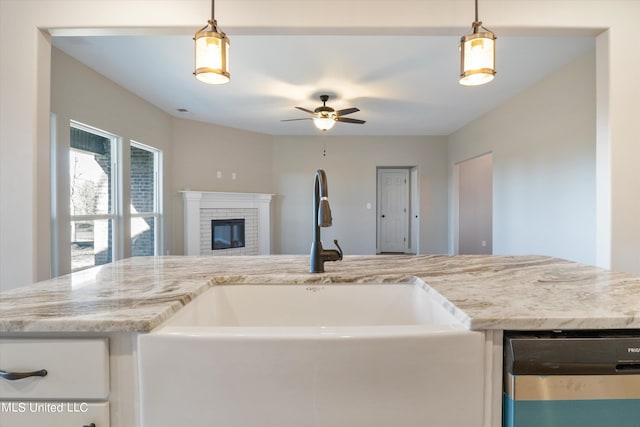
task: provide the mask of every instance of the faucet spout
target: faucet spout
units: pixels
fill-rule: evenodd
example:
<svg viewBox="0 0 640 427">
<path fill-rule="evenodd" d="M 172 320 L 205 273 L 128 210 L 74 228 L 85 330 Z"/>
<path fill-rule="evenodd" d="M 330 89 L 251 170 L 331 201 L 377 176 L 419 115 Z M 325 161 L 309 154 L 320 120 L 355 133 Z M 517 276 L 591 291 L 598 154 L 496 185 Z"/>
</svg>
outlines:
<svg viewBox="0 0 640 427">
<path fill-rule="evenodd" d="M 328 198 L 328 185 L 325 170 L 319 169 L 316 173 L 314 183 L 314 202 L 313 206 L 314 216 L 314 232 L 310 255 L 310 273 L 324 272 L 324 262 L 329 261 L 338 261 L 343 259 L 343 253 L 336 240 L 333 240 L 339 250 L 326 250 L 322 247 L 321 236 L 321 227 L 328 227 L 332 225 L 332 220 L 331 211 Z"/>
</svg>

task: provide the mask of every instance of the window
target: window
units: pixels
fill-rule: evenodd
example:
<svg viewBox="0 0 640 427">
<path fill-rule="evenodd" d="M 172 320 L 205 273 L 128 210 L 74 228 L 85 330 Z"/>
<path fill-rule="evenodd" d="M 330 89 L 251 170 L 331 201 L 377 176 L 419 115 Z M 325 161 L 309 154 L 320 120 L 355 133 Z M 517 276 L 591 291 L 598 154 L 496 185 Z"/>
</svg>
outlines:
<svg viewBox="0 0 640 427">
<path fill-rule="evenodd" d="M 107 263 L 128 256 L 152 256 L 162 254 L 162 169 L 162 151 L 132 140 L 129 147 L 124 144 L 121 137 L 71 120 L 70 127 L 70 142 L 68 152 L 68 185 L 65 179 L 54 181 L 68 187 L 68 199 L 63 197 L 64 203 L 57 202 L 58 193 L 65 196 L 66 192 L 52 187 L 53 222 L 55 230 L 52 234 L 52 271 L 54 275 L 63 274 Z M 120 165 L 128 163 L 122 160 L 128 147 L 130 155 L 129 170 L 123 171 Z M 122 208 L 126 206 L 123 198 L 129 196 L 124 186 L 130 187 L 129 211 Z M 66 208 L 69 214 L 67 223 Z"/>
<path fill-rule="evenodd" d="M 161 254 L 160 236 L 161 210 L 160 190 L 161 186 L 161 151 L 137 142 L 131 141 L 130 154 L 130 177 L 131 199 L 130 205 L 131 256 L 152 256 Z"/>
<path fill-rule="evenodd" d="M 116 168 L 116 151 L 118 143 L 118 137 L 72 122 L 69 157 L 70 230 L 71 258 L 71 272 L 110 262 L 116 258 L 114 240 L 116 234 L 118 214 Z"/>
</svg>

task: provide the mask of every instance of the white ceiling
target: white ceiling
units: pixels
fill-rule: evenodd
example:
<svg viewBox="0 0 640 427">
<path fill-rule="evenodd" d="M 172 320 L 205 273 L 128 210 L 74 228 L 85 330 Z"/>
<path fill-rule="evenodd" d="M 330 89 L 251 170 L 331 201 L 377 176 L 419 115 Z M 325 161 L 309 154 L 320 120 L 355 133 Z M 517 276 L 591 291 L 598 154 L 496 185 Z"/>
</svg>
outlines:
<svg viewBox="0 0 640 427">
<path fill-rule="evenodd" d="M 220 86 L 210 86 L 196 80 L 193 74 L 193 41 L 190 35 L 135 36 L 53 37 L 53 45 L 173 116 L 275 135 L 317 135 L 322 132 L 314 128 L 311 121 L 280 122 L 281 119 L 302 118 L 307 115 L 293 107 L 300 106 L 311 110 L 320 105 L 319 94 L 330 94 L 328 105 L 337 109 L 357 106 L 361 111 L 348 116 L 368 121 L 363 125 L 339 123 L 328 132 L 335 135 L 447 135 L 484 114 L 559 68 L 594 48 L 594 38 L 587 36 L 574 37 L 564 36 L 550 37 L 497 36 L 497 77 L 492 83 L 478 87 L 463 87 L 456 82 L 459 69 L 458 36 L 306 36 L 294 35 L 278 36 L 230 35 L 231 44 L 230 61 L 231 83 Z M 179 108 L 187 109 L 189 113 L 178 113 Z"/>
</svg>

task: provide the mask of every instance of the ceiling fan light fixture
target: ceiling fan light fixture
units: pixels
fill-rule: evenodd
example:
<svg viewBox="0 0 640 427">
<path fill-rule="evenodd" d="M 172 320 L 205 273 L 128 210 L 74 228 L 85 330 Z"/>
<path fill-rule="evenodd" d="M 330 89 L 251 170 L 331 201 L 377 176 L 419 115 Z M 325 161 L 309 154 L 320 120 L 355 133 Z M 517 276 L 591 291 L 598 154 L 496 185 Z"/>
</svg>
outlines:
<svg viewBox="0 0 640 427">
<path fill-rule="evenodd" d="M 284 122 L 304 120 L 312 120 L 316 128 L 323 131 L 330 130 L 335 124 L 337 122 L 356 124 L 362 124 L 367 123 L 363 120 L 344 117 L 344 116 L 361 111 L 357 108 L 353 107 L 341 109 L 337 111 L 333 108 L 326 105 L 330 95 L 321 95 L 320 100 L 322 101 L 323 105 L 312 110 L 305 108 L 296 106 L 295 108 L 304 112 L 311 114 L 311 117 L 290 119 L 280 120 Z"/>
<path fill-rule="evenodd" d="M 475 86 L 484 84 L 493 80 L 496 74 L 495 57 L 496 38 L 495 34 L 483 26 L 481 21 L 478 20 L 478 0 L 475 0 L 475 20 L 472 25 L 472 33 L 462 36 L 459 47 L 461 56 L 460 63 L 461 65 L 459 83 L 466 86 Z"/>
<path fill-rule="evenodd" d="M 229 52 L 230 42 L 226 34 L 218 29 L 216 20 L 214 18 L 214 0 L 212 0 L 212 17 L 203 28 L 196 32 L 194 37 L 195 45 L 195 70 L 194 74 L 197 79 L 208 84 L 224 84 L 230 81 L 229 64 Z"/>
<path fill-rule="evenodd" d="M 313 120 L 314 125 L 319 129 L 323 131 L 326 131 L 330 129 L 334 126 L 336 121 L 334 112 L 331 114 L 319 114 L 314 117 Z"/>
</svg>

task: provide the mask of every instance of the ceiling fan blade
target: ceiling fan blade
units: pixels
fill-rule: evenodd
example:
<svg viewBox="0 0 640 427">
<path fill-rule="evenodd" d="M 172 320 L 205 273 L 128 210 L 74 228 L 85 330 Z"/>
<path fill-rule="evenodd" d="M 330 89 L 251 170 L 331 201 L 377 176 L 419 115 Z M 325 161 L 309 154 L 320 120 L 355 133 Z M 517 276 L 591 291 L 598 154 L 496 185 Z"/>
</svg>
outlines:
<svg viewBox="0 0 640 427">
<path fill-rule="evenodd" d="M 313 114 L 314 114 L 314 112 L 310 110 L 306 109 L 302 107 L 295 107 L 295 108 L 308 113 Z"/>
<path fill-rule="evenodd" d="M 362 124 L 366 123 L 366 121 L 357 119 L 347 118 L 339 117 L 335 119 L 338 120 L 336 121 L 347 123 Z"/>
<path fill-rule="evenodd" d="M 292 121 L 307 120 L 312 120 L 312 118 L 298 118 L 294 119 L 286 119 L 280 121 L 282 122 Z"/>
<path fill-rule="evenodd" d="M 359 109 L 354 107 L 355 108 L 349 108 L 336 111 L 336 115 L 341 116 L 354 113 L 360 111 Z"/>
</svg>

